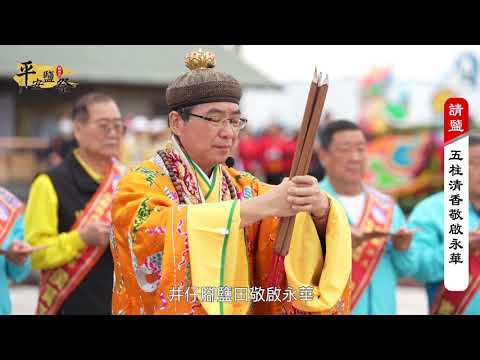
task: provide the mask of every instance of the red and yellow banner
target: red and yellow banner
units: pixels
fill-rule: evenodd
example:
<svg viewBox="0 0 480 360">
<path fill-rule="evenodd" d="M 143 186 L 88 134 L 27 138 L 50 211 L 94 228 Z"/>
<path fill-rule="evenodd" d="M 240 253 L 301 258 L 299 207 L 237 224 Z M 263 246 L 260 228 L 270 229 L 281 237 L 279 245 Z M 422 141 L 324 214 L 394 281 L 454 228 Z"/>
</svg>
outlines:
<svg viewBox="0 0 480 360">
<path fill-rule="evenodd" d="M 352 296 L 352 309 L 356 306 L 366 288 L 368 287 L 376 268 L 383 254 L 387 243 L 385 238 L 375 238 L 362 244 L 357 248 L 353 250 L 352 257 L 352 281 L 353 285 Z M 376 231 L 389 232 L 393 218 L 394 206 L 393 201 L 383 201 L 370 191 L 368 195 L 363 216 L 359 224 L 359 228 L 365 232 L 371 232 Z"/>
</svg>

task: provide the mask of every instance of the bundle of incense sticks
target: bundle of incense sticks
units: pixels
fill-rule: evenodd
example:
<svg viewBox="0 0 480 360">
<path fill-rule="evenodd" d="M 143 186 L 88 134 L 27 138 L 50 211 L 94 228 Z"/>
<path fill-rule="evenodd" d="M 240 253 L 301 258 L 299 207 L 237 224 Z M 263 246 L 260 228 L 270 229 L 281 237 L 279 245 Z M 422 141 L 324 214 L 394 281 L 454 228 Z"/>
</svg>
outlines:
<svg viewBox="0 0 480 360">
<path fill-rule="evenodd" d="M 311 83 L 302 123 L 298 137 L 294 159 L 290 173 L 290 178 L 299 175 L 307 175 L 312 156 L 315 137 L 318 129 L 328 88 L 328 74 L 323 79 L 321 72 L 318 76 L 315 68 L 314 76 Z M 287 217 L 280 220 L 279 228 L 274 250 L 274 255 L 272 261 L 272 267 L 269 282 L 273 286 L 280 286 L 283 275 L 283 259 L 288 254 L 295 221 L 295 217 Z"/>
</svg>

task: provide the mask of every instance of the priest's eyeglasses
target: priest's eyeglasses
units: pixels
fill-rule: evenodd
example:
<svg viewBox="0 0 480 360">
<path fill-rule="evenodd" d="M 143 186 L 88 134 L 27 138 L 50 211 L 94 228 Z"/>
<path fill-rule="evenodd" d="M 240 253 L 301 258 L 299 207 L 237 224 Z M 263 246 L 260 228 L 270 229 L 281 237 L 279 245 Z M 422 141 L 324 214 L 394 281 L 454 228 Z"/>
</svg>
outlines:
<svg viewBox="0 0 480 360">
<path fill-rule="evenodd" d="M 219 128 L 225 127 L 227 120 L 234 130 L 238 131 L 245 128 L 248 122 L 248 120 L 237 115 L 230 118 L 223 118 L 220 116 L 213 115 L 209 117 L 188 112 L 183 113 L 188 116 L 193 116 L 210 122 L 214 127 Z"/>
</svg>

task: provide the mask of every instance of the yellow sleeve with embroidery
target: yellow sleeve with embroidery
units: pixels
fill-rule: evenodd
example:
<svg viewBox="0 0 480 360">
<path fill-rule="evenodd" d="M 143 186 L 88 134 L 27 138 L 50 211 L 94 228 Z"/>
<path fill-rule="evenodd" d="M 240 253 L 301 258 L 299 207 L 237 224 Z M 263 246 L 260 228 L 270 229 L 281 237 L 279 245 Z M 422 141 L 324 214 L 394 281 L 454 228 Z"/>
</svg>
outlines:
<svg viewBox="0 0 480 360">
<path fill-rule="evenodd" d="M 352 252 L 350 227 L 346 216 L 340 204 L 330 196 L 331 207 L 328 217 L 325 237 L 326 241 L 326 257 L 323 258 L 320 242 L 313 220 L 306 212 L 297 214 L 289 253 L 285 258 L 285 269 L 288 285 L 299 292 L 301 288 L 313 287 L 312 299 L 295 299 L 291 304 L 298 310 L 315 314 L 350 314 L 350 288 L 351 282 L 350 278 L 352 265 Z"/>
<path fill-rule="evenodd" d="M 50 245 L 45 249 L 32 253 L 32 269 L 49 269 L 61 266 L 73 260 L 87 245 L 81 239 L 77 230 L 58 234 L 58 200 L 56 192 L 48 175 L 42 174 L 33 183 L 30 192 L 25 215 L 25 239 L 31 246 Z"/>
<path fill-rule="evenodd" d="M 282 284 L 283 288 L 290 287 L 296 295 L 282 304 L 265 302 L 257 303 L 256 314 L 306 313 L 315 314 L 350 314 L 351 270 L 352 255 L 350 227 L 344 211 L 335 199 L 329 197 L 331 205 L 328 217 L 325 237 L 326 241 L 326 258 L 323 257 L 320 240 L 314 223 L 309 214 L 304 212 L 297 214 L 289 252 L 284 261 L 284 267 L 286 279 Z M 263 288 L 270 286 L 267 280 L 272 268 L 273 249 L 276 239 L 279 222 L 279 218 L 269 218 L 262 221 L 258 230 L 255 273 L 256 283 Z M 255 193 L 262 195 L 269 191 L 271 187 L 267 184 L 259 183 Z M 308 288 L 313 289 L 312 298 L 307 300 L 304 296 L 301 300 L 299 294 L 302 290 L 306 292 Z"/>
</svg>

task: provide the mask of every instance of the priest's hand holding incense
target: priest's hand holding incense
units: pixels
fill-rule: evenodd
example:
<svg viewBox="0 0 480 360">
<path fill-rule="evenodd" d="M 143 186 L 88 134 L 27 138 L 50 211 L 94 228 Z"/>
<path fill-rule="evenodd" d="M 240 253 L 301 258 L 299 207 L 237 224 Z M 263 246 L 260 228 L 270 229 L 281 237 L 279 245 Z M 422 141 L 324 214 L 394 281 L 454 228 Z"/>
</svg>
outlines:
<svg viewBox="0 0 480 360">
<path fill-rule="evenodd" d="M 303 211 L 311 213 L 314 218 L 319 219 L 326 219 L 329 211 L 329 201 L 327 196 L 320 188 L 316 178 L 308 175 L 296 176 L 291 179 L 292 185 L 289 187 L 287 200 L 291 205 L 292 209 L 297 212 L 301 212 Z"/>
<path fill-rule="evenodd" d="M 241 227 L 244 227 L 268 217 L 287 217 L 294 216 L 300 212 L 310 212 L 316 221 L 326 221 L 330 205 L 328 198 L 323 191 L 321 191 L 317 181 L 313 176 L 306 176 L 296 176 L 291 179 L 285 178 L 282 183 L 274 187 L 267 194 L 250 199 L 241 202 Z"/>
<path fill-rule="evenodd" d="M 266 194 L 246 200 L 242 200 L 240 205 L 241 227 L 245 227 L 269 217 L 283 217 L 294 216 L 298 211 L 292 209 L 291 203 L 287 201 L 288 194 L 288 190 L 293 184 L 288 178 L 284 178 L 281 184 L 272 187 L 272 189 Z"/>
</svg>

